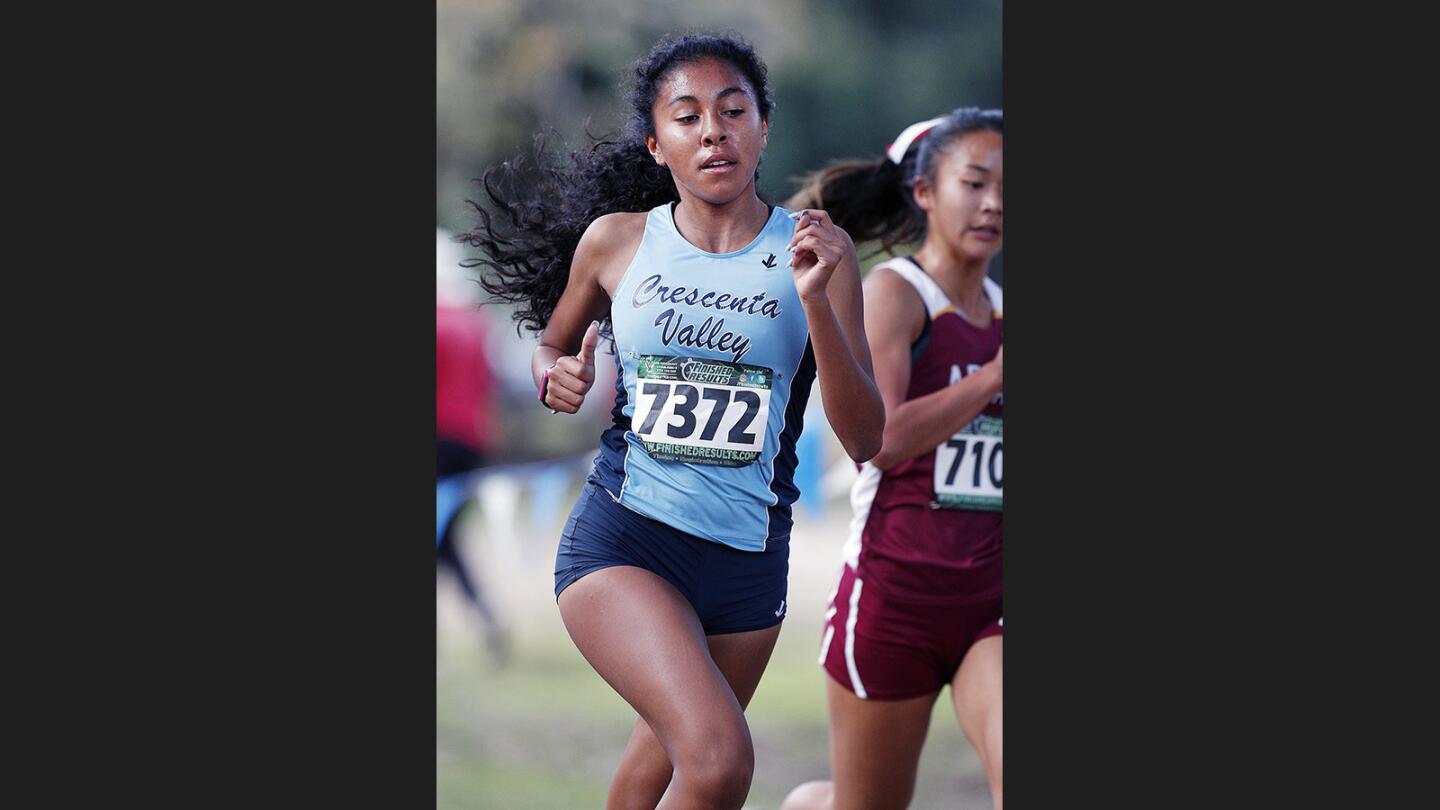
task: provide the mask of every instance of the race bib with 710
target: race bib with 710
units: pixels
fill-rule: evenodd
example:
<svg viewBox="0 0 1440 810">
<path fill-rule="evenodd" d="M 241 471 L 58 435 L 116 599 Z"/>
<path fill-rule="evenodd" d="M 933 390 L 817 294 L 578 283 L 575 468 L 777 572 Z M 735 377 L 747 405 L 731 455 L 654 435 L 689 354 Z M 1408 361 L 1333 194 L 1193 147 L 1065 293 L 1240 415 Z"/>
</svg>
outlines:
<svg viewBox="0 0 1440 810">
<path fill-rule="evenodd" d="M 770 368 L 721 361 L 678 356 L 641 355 L 637 364 L 636 406 L 630 424 L 649 455 L 654 459 L 734 467 L 751 464 L 760 457 L 766 432 L 773 374 Z"/>
<path fill-rule="evenodd" d="M 1001 511 L 1003 503 L 1003 418 L 981 415 L 936 449 L 934 484 L 937 506 L 941 508 L 958 508 L 988 511 Z"/>
</svg>

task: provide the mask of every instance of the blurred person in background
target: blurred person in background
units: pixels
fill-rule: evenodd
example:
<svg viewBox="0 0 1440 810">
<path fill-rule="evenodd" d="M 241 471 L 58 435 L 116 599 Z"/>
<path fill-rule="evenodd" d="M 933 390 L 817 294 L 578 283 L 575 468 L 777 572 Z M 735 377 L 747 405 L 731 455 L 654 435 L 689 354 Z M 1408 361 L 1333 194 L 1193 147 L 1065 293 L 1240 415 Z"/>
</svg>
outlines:
<svg viewBox="0 0 1440 810">
<path fill-rule="evenodd" d="M 509 163 L 488 169 L 481 181 L 488 202 L 472 205 L 480 221 L 465 237 L 486 256 L 484 286 L 497 300 L 518 304 L 515 320 L 540 334 L 532 365 L 539 401 L 553 413 L 576 413 L 594 384 L 596 343 L 603 335 L 614 341 L 617 400 L 591 474 L 562 532 L 556 559 L 555 594 L 563 622 L 582 656 L 639 714 L 610 787 L 607 808 L 740 808 L 750 788 L 755 756 L 744 711 L 769 660 L 784 617 L 797 439 L 812 383 L 818 374 L 826 416 L 850 457 L 863 462 L 880 446 L 884 407 L 873 382 L 854 244 L 821 210 L 790 211 L 764 203 L 755 185 L 774 106 L 764 63 L 740 38 L 694 35 L 663 40 L 633 66 L 624 132 L 547 165 L 542 147 L 533 168 Z"/>
<path fill-rule="evenodd" d="M 478 284 L 461 271 L 459 248 L 444 231 L 437 229 L 436 330 L 436 462 L 437 492 L 437 571 L 444 570 L 457 579 L 466 600 L 481 620 L 485 645 L 497 663 L 504 663 L 508 655 L 507 632 L 484 595 L 483 584 L 464 558 L 456 532 L 459 512 L 475 503 L 469 481 L 472 472 L 486 463 L 486 457 L 495 440 L 498 424 L 494 401 L 494 375 L 488 358 L 485 319 L 478 307 L 481 297 Z"/>
<path fill-rule="evenodd" d="M 905 808 L 910 801 L 934 703 L 947 683 L 960 727 L 979 755 L 996 809 L 1002 807 L 1002 736 L 1003 320 L 1000 288 L 986 276 L 991 261 L 1002 248 L 1003 218 L 1002 112 L 964 108 L 906 129 L 879 160 L 843 160 L 809 176 L 790 206 L 822 206 L 859 241 L 880 240 L 886 249 L 925 238 L 917 252 L 879 264 L 864 280 L 865 326 L 887 415 L 882 449 L 863 466 L 852 490 L 853 521 L 838 581 L 831 595 L 819 651 L 827 682 L 832 781 L 803 783 L 788 795 L 782 810 Z"/>
</svg>

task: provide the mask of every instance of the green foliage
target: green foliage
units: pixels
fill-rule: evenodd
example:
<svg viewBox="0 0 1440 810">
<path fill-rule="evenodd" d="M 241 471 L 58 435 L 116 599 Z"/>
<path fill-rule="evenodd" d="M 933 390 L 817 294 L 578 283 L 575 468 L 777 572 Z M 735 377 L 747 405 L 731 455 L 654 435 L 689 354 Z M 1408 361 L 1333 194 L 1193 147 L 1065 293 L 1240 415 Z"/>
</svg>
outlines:
<svg viewBox="0 0 1440 810">
<path fill-rule="evenodd" d="M 837 158 L 878 156 L 904 126 L 963 105 L 1001 106 L 1001 3 L 997 0 L 909 0 L 818 2 L 803 0 L 732 0 L 726 4 L 617 0 L 455 0 L 437 5 L 437 225 L 459 231 L 470 224 L 463 200 L 476 194 L 471 181 L 492 165 L 528 149 L 534 134 L 548 128 L 573 146 L 583 145 L 587 126 L 595 135 L 613 130 L 621 120 L 621 88 L 627 66 L 664 34 L 701 30 L 733 30 L 753 42 L 768 64 L 777 102 L 768 149 L 761 167 L 761 192 L 778 202 L 796 189 L 795 178 Z"/>
</svg>

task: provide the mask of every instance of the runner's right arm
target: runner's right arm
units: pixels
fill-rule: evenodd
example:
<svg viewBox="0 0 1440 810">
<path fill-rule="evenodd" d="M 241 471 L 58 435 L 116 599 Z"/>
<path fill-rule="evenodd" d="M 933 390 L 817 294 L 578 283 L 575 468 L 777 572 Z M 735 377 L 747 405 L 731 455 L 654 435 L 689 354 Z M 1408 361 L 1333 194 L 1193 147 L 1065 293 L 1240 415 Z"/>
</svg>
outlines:
<svg viewBox="0 0 1440 810">
<path fill-rule="evenodd" d="M 977 371 L 940 390 L 912 400 L 905 399 L 910 383 L 910 353 L 913 342 L 918 339 L 928 314 L 921 298 L 904 278 L 887 270 L 877 270 L 865 280 L 865 326 L 875 368 L 875 380 L 886 408 L 885 430 L 881 450 L 870 462 L 883 470 L 933 450 L 973 420 L 1001 390 L 1003 379 L 1003 350 Z"/>
<path fill-rule="evenodd" d="M 598 337 L 598 321 L 608 316 L 611 301 L 609 293 L 638 249 L 645 214 L 618 213 L 599 217 L 588 226 L 576 247 L 565 289 L 561 295 L 532 356 L 532 378 L 538 392 L 544 387 L 544 404 L 560 412 L 576 413 L 594 382 L 594 350 Z"/>
</svg>

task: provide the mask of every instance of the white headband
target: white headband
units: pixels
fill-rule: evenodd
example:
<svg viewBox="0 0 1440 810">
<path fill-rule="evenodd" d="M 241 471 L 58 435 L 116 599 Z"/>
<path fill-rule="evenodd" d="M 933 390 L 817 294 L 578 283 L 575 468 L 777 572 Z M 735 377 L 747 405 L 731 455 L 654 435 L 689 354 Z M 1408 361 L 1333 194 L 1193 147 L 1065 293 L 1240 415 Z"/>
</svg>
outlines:
<svg viewBox="0 0 1440 810">
<path fill-rule="evenodd" d="M 932 128 L 944 121 L 946 117 L 942 116 L 925 121 L 913 124 L 904 129 L 892 144 L 887 148 L 887 156 L 893 163 L 898 164 L 902 163 L 904 156 L 913 142 L 922 136 Z"/>
</svg>

